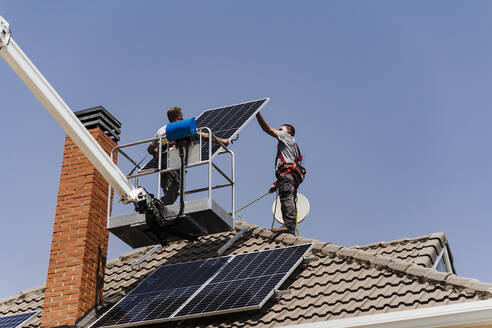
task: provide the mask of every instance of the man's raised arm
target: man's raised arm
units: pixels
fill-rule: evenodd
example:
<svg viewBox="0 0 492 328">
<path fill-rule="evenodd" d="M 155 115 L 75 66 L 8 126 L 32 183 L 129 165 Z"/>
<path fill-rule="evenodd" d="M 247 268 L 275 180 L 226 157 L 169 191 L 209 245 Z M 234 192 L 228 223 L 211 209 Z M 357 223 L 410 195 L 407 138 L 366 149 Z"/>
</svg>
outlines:
<svg viewBox="0 0 492 328">
<path fill-rule="evenodd" d="M 279 137 L 278 136 L 278 130 L 275 129 L 269 126 L 260 113 L 259 112 L 256 116 L 257 119 L 259 124 L 263 131 L 275 138 Z"/>
</svg>

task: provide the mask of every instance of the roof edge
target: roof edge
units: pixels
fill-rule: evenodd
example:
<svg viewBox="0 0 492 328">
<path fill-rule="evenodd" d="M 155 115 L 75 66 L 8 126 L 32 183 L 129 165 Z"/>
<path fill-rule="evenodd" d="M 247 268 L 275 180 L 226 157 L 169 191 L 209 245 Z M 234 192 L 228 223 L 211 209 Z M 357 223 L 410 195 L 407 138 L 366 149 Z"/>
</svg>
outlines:
<svg viewBox="0 0 492 328">
<path fill-rule="evenodd" d="M 375 314 L 357 317 L 317 322 L 293 325 L 284 327 L 316 328 L 355 327 L 359 328 L 370 327 L 394 327 L 419 328 L 470 325 L 475 325 L 492 324 L 492 300 L 483 300 L 440 306 L 434 306 L 423 308 L 379 314 Z"/>
</svg>

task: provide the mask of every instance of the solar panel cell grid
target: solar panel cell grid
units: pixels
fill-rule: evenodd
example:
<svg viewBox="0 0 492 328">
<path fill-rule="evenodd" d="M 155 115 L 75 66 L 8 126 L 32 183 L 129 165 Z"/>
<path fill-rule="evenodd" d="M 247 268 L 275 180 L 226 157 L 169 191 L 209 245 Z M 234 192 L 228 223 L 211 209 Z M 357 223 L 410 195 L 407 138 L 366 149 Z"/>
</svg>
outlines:
<svg viewBox="0 0 492 328">
<path fill-rule="evenodd" d="M 163 266 L 158 269 L 150 276 L 110 310 L 99 320 L 92 327 L 101 327 L 114 326 L 169 317 L 187 300 L 208 280 L 222 267 L 228 258 L 215 258 L 209 259 Z"/>
<path fill-rule="evenodd" d="M 243 310 L 259 309 L 271 296 L 276 288 L 282 284 L 302 260 L 303 257 L 313 245 L 307 244 L 258 252 L 178 264 L 162 266 L 154 273 L 96 322 L 92 327 L 125 326 L 140 325 L 144 323 L 154 323 Z"/>
<path fill-rule="evenodd" d="M 245 126 L 249 119 L 258 112 L 269 99 L 262 99 L 256 101 L 214 109 L 208 110 L 202 113 L 196 120 L 197 128 L 204 127 L 210 128 L 213 134 L 218 137 L 230 140 L 239 132 L 241 128 Z M 204 141 L 202 148 L 202 160 L 208 159 L 208 142 Z M 220 147 L 216 144 L 212 144 L 212 155 L 216 153 Z"/>
<path fill-rule="evenodd" d="M 177 314 L 176 318 L 196 314 L 217 313 L 228 310 L 237 309 L 242 309 L 244 310 L 257 308 L 273 289 L 284 275 L 278 273 L 277 275 L 254 277 L 241 280 L 235 280 L 218 283 L 210 283 L 184 308 Z"/>
<path fill-rule="evenodd" d="M 225 258 L 217 258 L 213 259 L 210 259 L 184 263 L 163 266 L 159 268 L 147 279 L 131 293 L 142 293 L 151 292 L 157 290 L 162 290 L 178 288 L 196 285 L 200 286 L 212 276 L 225 262 Z"/>
<path fill-rule="evenodd" d="M 231 310 L 237 308 L 259 308 L 271 292 L 286 278 L 286 274 L 294 268 L 296 263 L 300 260 L 310 246 L 304 245 L 299 247 L 292 247 L 247 254 L 238 255 L 222 269 L 220 273 L 213 278 L 208 285 L 189 302 L 177 315 L 177 317 Z"/>
<path fill-rule="evenodd" d="M 0 317 L 0 328 L 13 328 L 17 327 L 29 319 L 36 314 L 38 313 L 36 312 L 30 312 L 26 313 L 23 313 Z"/>
</svg>

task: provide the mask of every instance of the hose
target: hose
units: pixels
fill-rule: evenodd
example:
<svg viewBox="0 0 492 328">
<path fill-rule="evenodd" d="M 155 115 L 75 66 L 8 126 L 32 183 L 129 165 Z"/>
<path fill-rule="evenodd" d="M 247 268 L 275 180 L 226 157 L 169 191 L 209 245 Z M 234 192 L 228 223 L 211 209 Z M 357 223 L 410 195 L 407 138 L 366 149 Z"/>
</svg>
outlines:
<svg viewBox="0 0 492 328">
<path fill-rule="evenodd" d="M 184 140 L 179 140 L 178 143 L 180 159 L 181 164 L 180 167 L 180 208 L 177 216 L 176 217 L 173 221 L 175 221 L 179 219 L 182 215 L 184 211 L 184 192 L 185 162 L 187 162 L 188 156 L 188 151 L 186 151 L 186 158 L 185 160 L 184 148 L 184 144 L 189 145 L 189 143 Z"/>
<path fill-rule="evenodd" d="M 239 209 L 233 213 L 238 216 L 243 222 L 247 223 L 242 216 L 237 213 L 248 207 L 254 203 L 260 200 L 269 194 L 269 192 L 266 192 L 266 193 L 257 198 Z M 229 212 L 229 215 L 233 214 L 231 213 L 233 212 Z"/>
</svg>

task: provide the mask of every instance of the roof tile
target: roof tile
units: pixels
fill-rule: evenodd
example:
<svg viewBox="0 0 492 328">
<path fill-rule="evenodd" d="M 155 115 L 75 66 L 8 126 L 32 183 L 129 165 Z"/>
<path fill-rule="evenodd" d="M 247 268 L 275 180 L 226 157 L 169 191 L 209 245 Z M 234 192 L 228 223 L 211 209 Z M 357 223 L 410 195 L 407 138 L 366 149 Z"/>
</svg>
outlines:
<svg viewBox="0 0 492 328">
<path fill-rule="evenodd" d="M 342 257 L 347 257 L 349 258 L 354 256 L 358 251 L 359 250 L 347 247 L 341 247 L 336 253 L 337 256 Z"/>
<path fill-rule="evenodd" d="M 408 266 L 405 271 L 410 274 L 417 276 L 426 276 L 427 273 L 429 269 L 416 264 L 412 264 Z"/>
<path fill-rule="evenodd" d="M 353 256 L 356 258 L 360 260 L 370 262 L 374 261 L 375 257 L 374 253 L 369 252 L 360 250 Z"/>
<path fill-rule="evenodd" d="M 492 297 L 490 285 L 452 275 L 440 273 L 435 270 L 418 265 L 421 258 L 429 257 L 437 243 L 445 245 L 445 237 L 440 235 L 430 235 L 415 239 L 405 238 L 397 241 L 354 247 L 344 247 L 285 234 L 274 236 L 270 231 L 249 225 L 249 231 L 227 250 L 227 254 L 237 254 L 286 246 L 295 244 L 314 243 L 313 252 L 317 259 L 309 262 L 287 279 L 282 288 L 289 291 L 275 300 L 271 300 L 259 311 L 242 312 L 183 321 L 179 324 L 184 327 L 243 327 L 247 326 L 272 327 L 373 314 L 468 301 Z M 219 248 L 233 236 L 235 231 L 200 238 L 196 243 L 180 242 L 172 243 L 149 257 L 138 268 L 132 269 L 131 264 L 145 254 L 151 247 L 138 250 L 108 262 L 105 279 L 104 296 L 106 300 L 112 299 L 117 300 L 162 264 L 174 263 L 212 257 Z M 0 301 L 0 314 L 15 311 L 21 311 L 28 306 L 41 308 L 43 291 L 39 290 L 27 298 L 15 297 L 19 304 L 11 301 Z M 174 323 L 158 325 L 163 328 L 176 326 Z M 238 230 L 247 225 L 238 222 L 235 226 Z"/>
<path fill-rule="evenodd" d="M 446 283 L 452 285 L 464 287 L 467 286 L 471 279 L 467 278 L 459 277 L 457 275 L 451 274 L 446 279 Z"/>
<path fill-rule="evenodd" d="M 337 254 L 335 253 L 343 247 L 344 246 L 341 246 L 333 244 L 326 244 L 323 248 L 322 246 L 321 252 L 326 255 L 332 255 Z"/>
<path fill-rule="evenodd" d="M 423 271 L 425 272 L 424 277 L 431 280 L 440 281 L 445 281 L 448 276 L 452 275 L 452 273 L 444 272 L 437 271 L 436 269 L 432 269 L 428 270 Z"/>
<path fill-rule="evenodd" d="M 379 242 L 362 246 L 354 246 L 354 248 L 365 250 L 379 255 L 388 256 L 402 260 L 413 262 L 422 266 L 431 267 L 440 251 L 446 244 L 446 239 L 443 233 L 436 233 L 412 239 L 405 238 L 388 242 Z"/>
<path fill-rule="evenodd" d="M 388 256 L 375 256 L 372 262 L 373 264 L 378 265 L 382 267 L 384 267 L 388 265 L 388 264 L 394 259 Z"/>
</svg>

